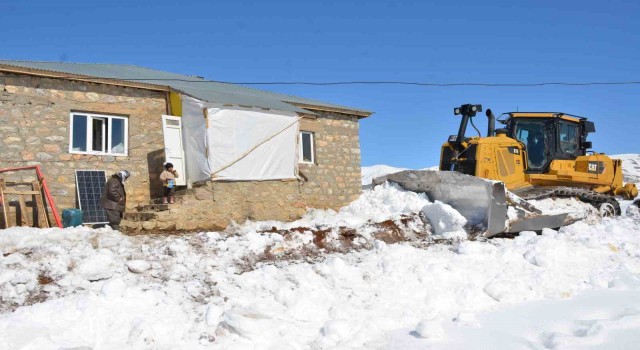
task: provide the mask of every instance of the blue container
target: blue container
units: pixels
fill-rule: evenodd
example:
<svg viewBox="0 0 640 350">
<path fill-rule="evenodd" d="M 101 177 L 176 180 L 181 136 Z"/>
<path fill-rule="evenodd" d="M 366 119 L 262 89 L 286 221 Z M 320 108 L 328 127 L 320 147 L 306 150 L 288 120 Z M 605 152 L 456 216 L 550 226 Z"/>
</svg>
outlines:
<svg viewBox="0 0 640 350">
<path fill-rule="evenodd" d="M 83 224 L 83 212 L 79 209 L 64 209 L 62 213 L 63 228 L 71 227 L 80 226 Z"/>
</svg>

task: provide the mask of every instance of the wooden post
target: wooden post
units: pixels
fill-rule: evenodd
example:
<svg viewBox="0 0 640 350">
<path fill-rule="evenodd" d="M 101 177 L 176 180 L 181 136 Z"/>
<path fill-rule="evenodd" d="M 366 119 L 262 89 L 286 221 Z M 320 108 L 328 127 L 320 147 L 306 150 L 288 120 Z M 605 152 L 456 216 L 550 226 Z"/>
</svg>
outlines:
<svg viewBox="0 0 640 350">
<path fill-rule="evenodd" d="M 4 179 L 0 179 L 0 204 L 2 205 L 3 211 L 4 228 L 9 228 L 9 220 L 7 210 L 7 204 L 6 197 L 4 193 L 5 186 L 5 182 Z"/>
<path fill-rule="evenodd" d="M 18 194 L 17 193 L 18 197 L 20 212 L 20 226 L 27 226 L 28 224 L 27 216 L 27 212 L 25 200 L 23 194 Z"/>
<path fill-rule="evenodd" d="M 33 191 L 37 191 L 38 193 L 33 195 L 34 205 L 34 210 L 37 210 L 37 215 L 38 227 L 42 228 L 46 228 L 50 227 L 46 213 L 42 197 L 40 185 L 38 181 L 32 181 L 32 187 Z M 35 227 L 35 222 L 34 225 Z"/>
</svg>

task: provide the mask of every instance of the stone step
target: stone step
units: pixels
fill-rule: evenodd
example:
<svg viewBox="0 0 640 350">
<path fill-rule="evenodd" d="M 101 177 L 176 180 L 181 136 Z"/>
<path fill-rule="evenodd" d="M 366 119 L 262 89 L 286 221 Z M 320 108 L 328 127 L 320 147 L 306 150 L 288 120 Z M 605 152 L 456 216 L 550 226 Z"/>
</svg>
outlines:
<svg viewBox="0 0 640 350">
<path fill-rule="evenodd" d="M 146 204 L 148 205 L 143 205 L 138 207 L 138 211 L 141 212 L 157 212 L 169 210 L 169 204 Z"/>
<path fill-rule="evenodd" d="M 190 190 L 180 190 L 182 191 L 177 191 L 175 192 L 174 197 L 176 201 L 185 196 L 186 195 L 188 195 Z M 154 198 L 150 200 L 151 205 L 152 204 L 162 204 L 163 199 L 161 198 Z"/>
<path fill-rule="evenodd" d="M 123 219 L 136 222 L 140 222 L 154 220 L 157 218 L 157 214 L 154 212 L 134 212 L 132 213 L 125 213 Z"/>
</svg>

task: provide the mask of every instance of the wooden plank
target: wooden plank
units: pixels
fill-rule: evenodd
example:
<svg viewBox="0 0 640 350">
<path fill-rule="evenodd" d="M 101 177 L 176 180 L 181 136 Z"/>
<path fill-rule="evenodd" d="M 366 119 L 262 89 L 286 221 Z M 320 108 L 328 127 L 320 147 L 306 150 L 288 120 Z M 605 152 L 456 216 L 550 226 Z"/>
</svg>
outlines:
<svg viewBox="0 0 640 350">
<path fill-rule="evenodd" d="M 27 217 L 27 212 L 26 205 L 24 197 L 24 195 L 18 195 L 19 206 L 20 210 L 20 226 L 27 226 L 28 222 Z"/>
<path fill-rule="evenodd" d="M 8 186 L 31 186 L 32 182 L 28 181 L 30 182 L 5 182 L 5 185 Z"/>
<path fill-rule="evenodd" d="M 4 193 L 8 194 L 23 195 L 35 195 L 41 193 L 38 191 L 21 191 L 13 189 L 6 189 L 5 188 Z"/>
<path fill-rule="evenodd" d="M 4 194 L 5 184 L 4 179 L 0 179 L 0 199 L 3 210 L 4 229 L 5 228 L 9 228 L 9 220 L 7 210 L 7 204 L 6 197 Z"/>
<path fill-rule="evenodd" d="M 50 227 L 48 221 L 44 205 L 39 182 L 37 181 L 32 181 L 32 189 L 38 193 L 33 196 L 34 204 L 34 210 L 37 210 L 37 217 L 38 227 L 42 228 L 46 228 Z M 35 227 L 35 222 L 34 225 Z"/>
</svg>

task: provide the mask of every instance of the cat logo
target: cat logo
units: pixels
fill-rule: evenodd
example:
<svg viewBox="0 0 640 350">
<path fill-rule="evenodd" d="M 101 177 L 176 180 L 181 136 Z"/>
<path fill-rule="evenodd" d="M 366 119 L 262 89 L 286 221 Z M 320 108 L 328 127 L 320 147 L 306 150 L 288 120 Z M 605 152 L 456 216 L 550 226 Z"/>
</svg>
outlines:
<svg viewBox="0 0 640 350">
<path fill-rule="evenodd" d="M 604 171 L 605 167 L 603 162 L 591 161 L 589 161 L 588 164 L 587 172 L 589 173 L 596 174 L 602 174 Z"/>
</svg>

